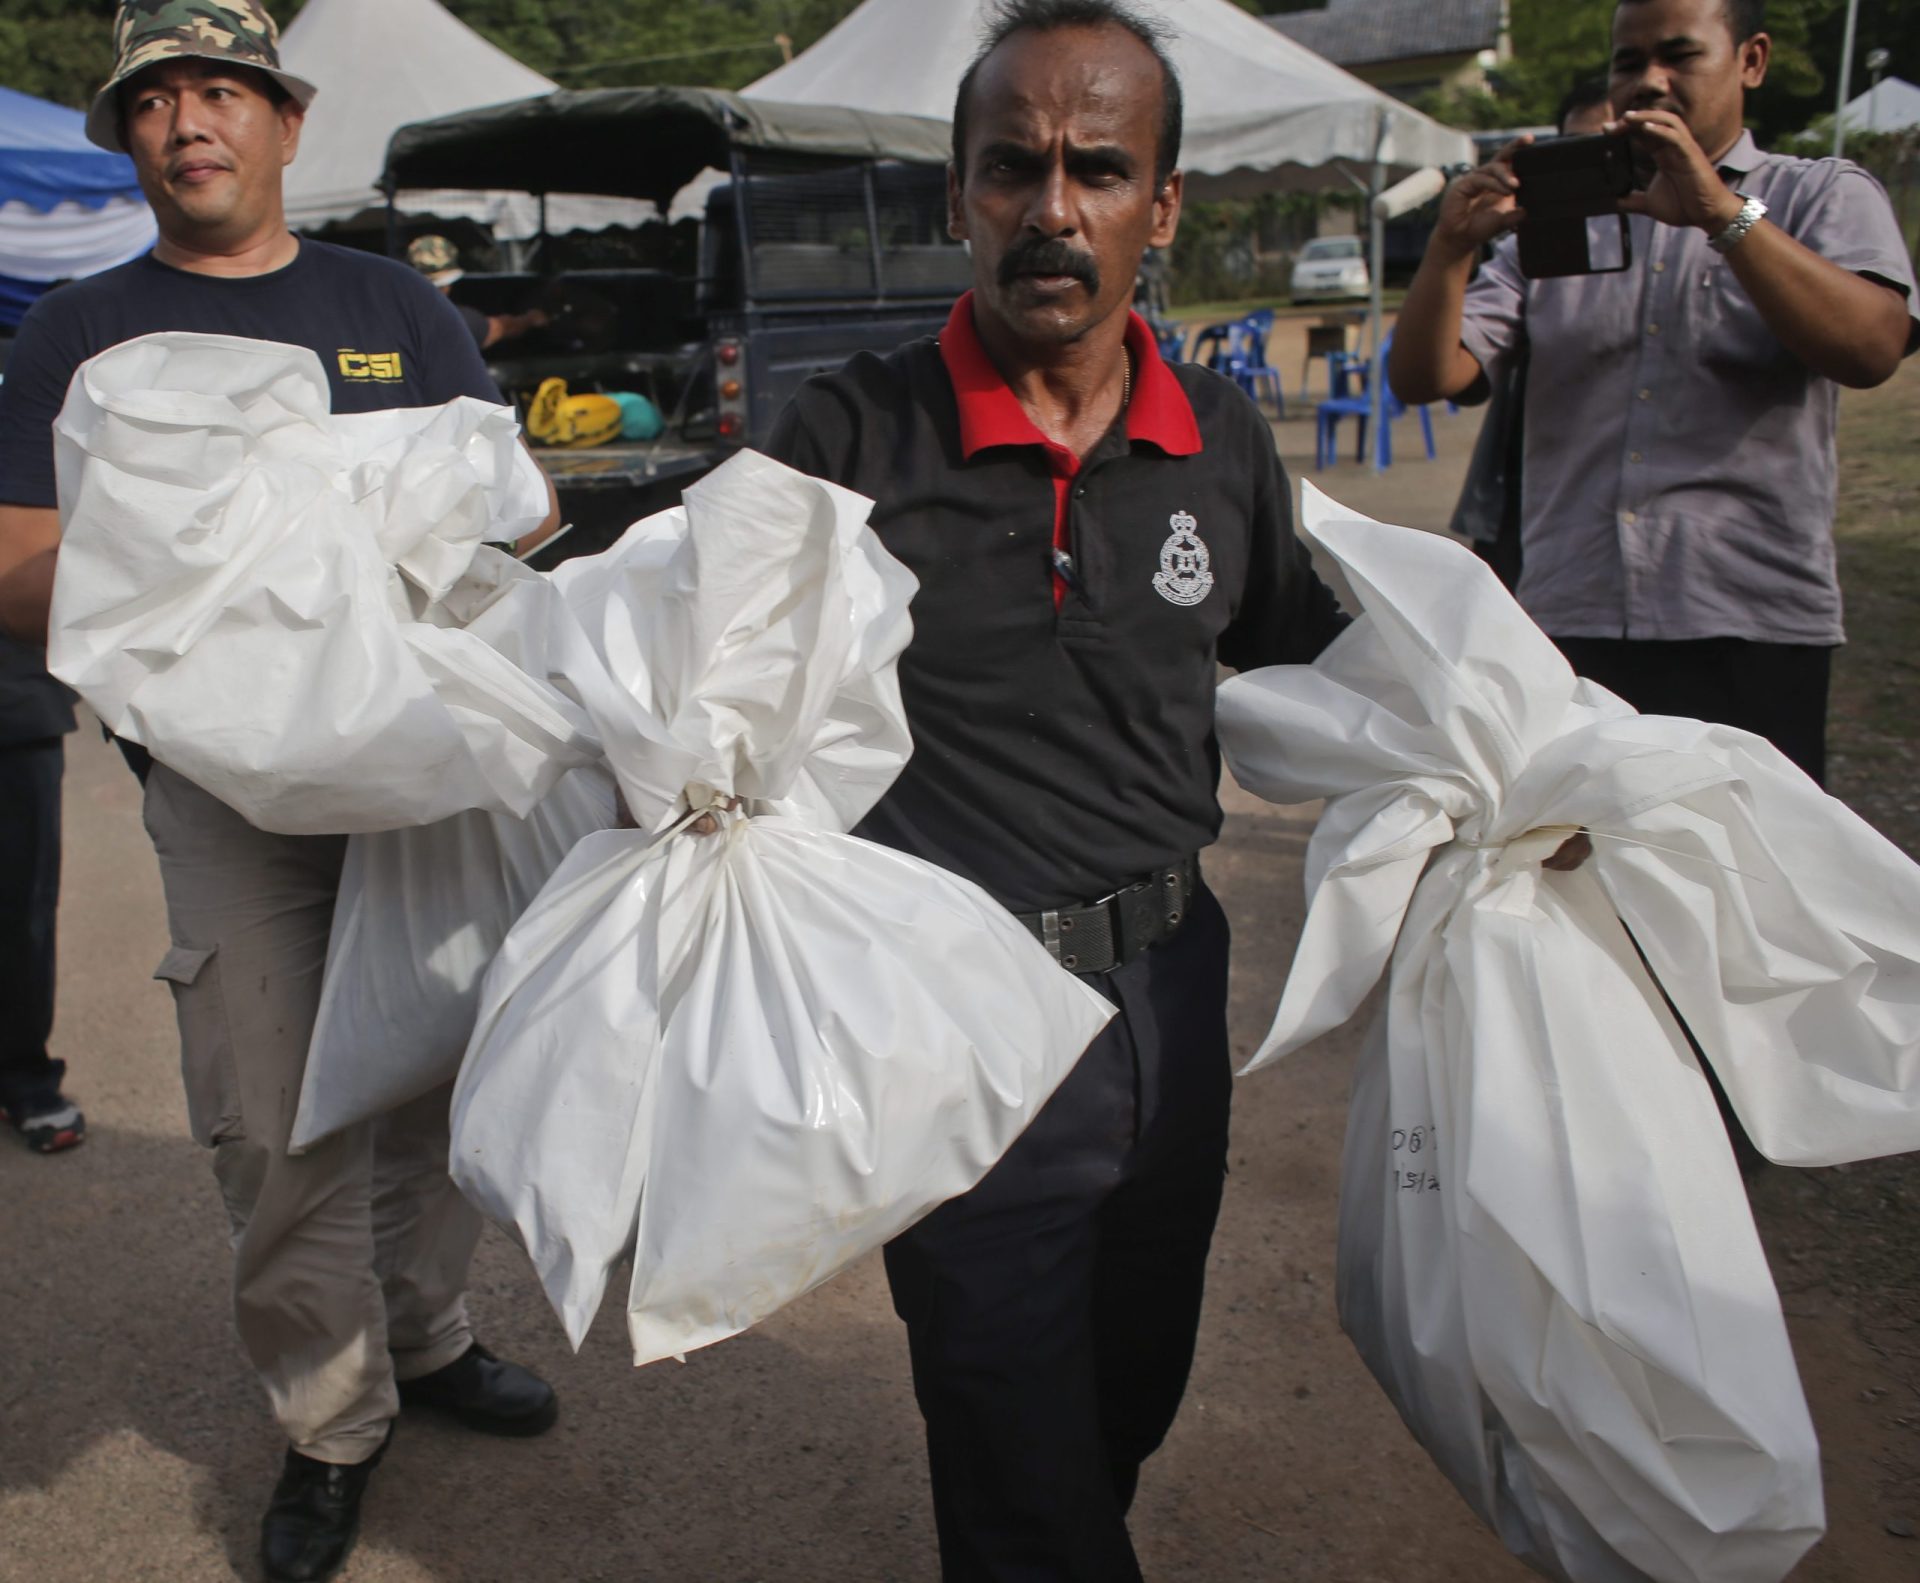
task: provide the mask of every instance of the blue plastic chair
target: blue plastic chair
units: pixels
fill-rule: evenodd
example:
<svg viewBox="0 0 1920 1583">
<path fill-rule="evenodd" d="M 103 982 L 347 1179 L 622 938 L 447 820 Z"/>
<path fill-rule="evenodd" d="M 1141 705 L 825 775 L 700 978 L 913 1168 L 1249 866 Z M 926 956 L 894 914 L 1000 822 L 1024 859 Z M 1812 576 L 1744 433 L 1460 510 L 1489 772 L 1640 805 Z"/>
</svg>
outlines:
<svg viewBox="0 0 1920 1583">
<path fill-rule="evenodd" d="M 1235 326 L 1227 321 L 1202 327 L 1195 335 L 1187 359 L 1222 372 L 1233 346 Z"/>
<path fill-rule="evenodd" d="M 1391 429 L 1393 420 L 1406 415 L 1411 409 L 1394 394 L 1390 380 L 1383 389 L 1383 419 L 1379 440 L 1381 454 L 1379 465 L 1384 469 L 1392 464 Z M 1433 460 L 1437 456 L 1429 406 L 1422 404 L 1412 410 L 1417 412 L 1421 424 L 1427 460 Z M 1392 346 L 1390 336 L 1386 347 Z"/>
<path fill-rule="evenodd" d="M 1240 361 L 1231 374 L 1257 405 L 1262 387 L 1270 392 L 1276 417 L 1285 417 L 1283 381 L 1280 372 L 1268 362 L 1266 350 L 1274 319 L 1273 309 L 1258 309 L 1240 321 Z"/>
<path fill-rule="evenodd" d="M 1366 360 L 1347 358 L 1343 365 L 1335 363 L 1343 354 L 1329 353 L 1329 387 L 1343 392 L 1321 403 L 1316 410 L 1316 470 L 1332 465 L 1337 447 L 1337 425 L 1340 417 L 1351 416 L 1357 419 L 1356 463 L 1365 461 L 1367 430 L 1372 415 L 1371 382 L 1373 370 Z M 1378 467 L 1389 468 L 1392 461 L 1391 427 L 1394 420 L 1407 414 L 1410 408 L 1393 393 L 1390 382 L 1382 390 L 1382 421 L 1376 442 Z M 1424 403 L 1418 409 L 1428 460 L 1436 457 L 1430 411 Z M 1388 334 L 1381 349 L 1381 367 L 1390 358 L 1393 336 Z M 1359 378 L 1359 391 L 1350 393 L 1342 389 L 1348 376 Z"/>
<path fill-rule="evenodd" d="M 1351 385 L 1357 380 L 1361 389 L 1366 387 L 1368 364 L 1365 358 L 1349 351 L 1334 351 L 1324 354 L 1328 369 L 1328 383 L 1329 399 L 1335 399 L 1352 394 Z"/>
<path fill-rule="evenodd" d="M 1316 409 L 1316 471 L 1331 466 L 1335 458 L 1338 422 L 1341 417 L 1351 416 L 1357 419 L 1356 462 L 1364 462 L 1367 430 L 1372 411 L 1371 400 L 1363 388 L 1359 393 L 1332 397 L 1320 402 Z"/>
<path fill-rule="evenodd" d="M 1235 382 L 1257 402 L 1263 385 L 1270 389 L 1276 415 L 1284 417 L 1284 398 L 1280 374 L 1267 363 L 1264 334 L 1271 329 L 1272 310 L 1260 310 L 1239 320 L 1225 321 L 1204 327 L 1195 336 L 1189 360 L 1201 363 Z"/>
</svg>

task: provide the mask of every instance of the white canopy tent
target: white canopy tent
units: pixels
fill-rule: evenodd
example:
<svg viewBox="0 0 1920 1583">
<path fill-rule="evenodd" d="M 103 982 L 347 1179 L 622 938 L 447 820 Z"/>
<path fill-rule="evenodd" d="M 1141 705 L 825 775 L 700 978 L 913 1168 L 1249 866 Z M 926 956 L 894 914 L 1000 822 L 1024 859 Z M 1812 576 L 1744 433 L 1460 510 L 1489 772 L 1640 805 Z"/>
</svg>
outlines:
<svg viewBox="0 0 1920 1583">
<path fill-rule="evenodd" d="M 1443 126 L 1316 55 L 1228 0 L 1135 0 L 1142 9 L 1163 19 L 1175 34 L 1169 51 L 1184 87 L 1185 123 L 1181 161 L 1189 199 L 1245 197 L 1272 190 L 1365 190 L 1371 202 L 1398 180 L 1426 169 L 1477 162 L 1469 136 Z M 868 0 L 803 54 L 743 90 L 746 96 L 950 118 L 959 78 L 980 43 L 989 0 Z M 1373 345 L 1379 345 L 1383 220 L 1376 215 L 1373 228 Z"/>
<path fill-rule="evenodd" d="M 1474 162 L 1472 141 L 1354 77 L 1227 0 L 1139 0 L 1142 9 L 1161 17 L 1175 31 L 1171 54 L 1184 86 L 1186 123 L 1182 159 L 1191 198 L 1206 199 L 1371 183 L 1378 163 L 1387 183 L 1420 168 Z M 800 56 L 743 90 L 747 96 L 949 118 L 959 78 L 980 43 L 988 0 L 868 0 Z"/>
<path fill-rule="evenodd" d="M 286 174 L 285 197 L 289 225 L 308 231 L 386 205 L 377 185 L 391 134 L 402 124 L 555 91 L 556 85 L 484 39 L 433 0 L 310 0 L 282 36 L 281 55 L 285 68 L 313 82 L 320 91 L 306 121 L 300 153 Z M 525 193 L 437 191 L 402 193 L 397 204 L 404 213 L 476 220 L 509 241 L 538 234 L 540 203 Z M 548 200 L 548 229 L 559 231 L 638 223 L 655 215 L 654 206 L 629 200 L 557 196 Z"/>
<path fill-rule="evenodd" d="M 1920 127 L 1920 87 L 1898 77 L 1888 77 L 1875 84 L 1870 90 L 1849 101 L 1842 112 L 1842 119 L 1847 132 L 1898 132 Z"/>
</svg>

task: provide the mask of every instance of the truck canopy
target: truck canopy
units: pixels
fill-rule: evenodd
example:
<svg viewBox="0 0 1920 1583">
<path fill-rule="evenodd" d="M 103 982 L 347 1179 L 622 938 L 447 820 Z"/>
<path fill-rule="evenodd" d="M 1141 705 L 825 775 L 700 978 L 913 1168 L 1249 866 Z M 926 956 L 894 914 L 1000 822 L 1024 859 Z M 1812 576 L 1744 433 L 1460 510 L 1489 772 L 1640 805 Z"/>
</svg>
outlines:
<svg viewBox="0 0 1920 1583">
<path fill-rule="evenodd" d="M 389 193 L 406 188 L 464 188 L 606 195 L 648 199 L 663 207 L 704 168 L 729 169 L 733 150 L 835 160 L 889 160 L 915 164 L 945 164 L 950 156 L 949 123 L 925 117 L 766 101 L 708 88 L 655 87 L 560 91 L 402 126 L 390 141 L 381 185 Z"/>
</svg>

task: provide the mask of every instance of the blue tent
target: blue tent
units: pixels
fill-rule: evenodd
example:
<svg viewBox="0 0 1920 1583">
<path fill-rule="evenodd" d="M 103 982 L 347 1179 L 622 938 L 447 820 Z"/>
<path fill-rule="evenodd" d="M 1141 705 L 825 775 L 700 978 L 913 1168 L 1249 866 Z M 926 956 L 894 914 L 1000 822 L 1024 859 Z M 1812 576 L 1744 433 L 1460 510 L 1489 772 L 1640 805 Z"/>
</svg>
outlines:
<svg viewBox="0 0 1920 1583">
<path fill-rule="evenodd" d="M 155 236 L 152 217 L 139 190 L 131 159 L 97 148 L 85 138 L 83 113 L 0 87 L 0 325 L 15 325 L 28 307 L 52 282 L 108 268 L 149 249 Z"/>
</svg>

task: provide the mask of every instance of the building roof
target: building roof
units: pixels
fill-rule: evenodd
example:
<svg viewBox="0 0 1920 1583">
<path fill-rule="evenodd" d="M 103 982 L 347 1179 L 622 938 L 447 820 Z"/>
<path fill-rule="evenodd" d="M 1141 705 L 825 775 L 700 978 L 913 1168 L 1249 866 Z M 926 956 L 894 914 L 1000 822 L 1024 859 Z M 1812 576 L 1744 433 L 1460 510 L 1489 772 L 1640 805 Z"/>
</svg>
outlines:
<svg viewBox="0 0 1920 1583">
<path fill-rule="evenodd" d="M 1503 0 L 1330 0 L 1324 9 L 1289 12 L 1265 17 L 1271 26 L 1325 58 L 1343 67 L 1475 52 L 1497 46 L 1501 32 Z"/>
</svg>

